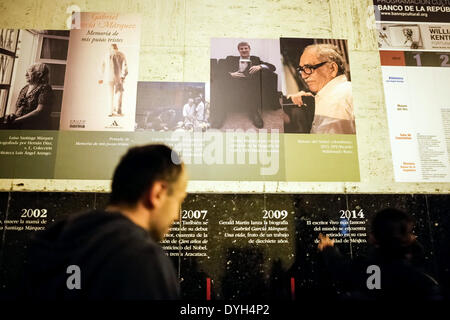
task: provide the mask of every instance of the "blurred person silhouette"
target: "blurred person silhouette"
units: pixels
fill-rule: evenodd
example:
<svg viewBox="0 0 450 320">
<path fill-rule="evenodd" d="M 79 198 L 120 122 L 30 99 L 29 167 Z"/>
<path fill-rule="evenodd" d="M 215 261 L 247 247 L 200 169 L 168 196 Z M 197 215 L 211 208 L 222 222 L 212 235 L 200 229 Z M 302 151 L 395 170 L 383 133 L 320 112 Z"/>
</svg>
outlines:
<svg viewBox="0 0 450 320">
<path fill-rule="evenodd" d="M 196 122 L 200 122 L 205 121 L 205 105 L 200 96 L 198 97 L 196 97 L 194 101 L 195 101 L 196 108 L 195 109 L 195 114 Z"/>
<path fill-rule="evenodd" d="M 182 113 L 185 127 L 190 127 L 192 128 L 194 124 L 196 115 L 196 106 L 193 98 L 189 98 L 188 101 L 183 107 Z"/>
<path fill-rule="evenodd" d="M 70 215 L 34 237 L 30 243 L 24 278 L 24 295 L 28 297 L 53 300 L 133 300 L 171 300 L 179 298 L 179 283 L 173 264 L 158 243 L 167 233 L 173 222 L 179 218 L 180 207 L 186 195 L 187 175 L 183 165 L 175 152 L 165 145 L 148 145 L 129 149 L 115 169 L 109 203 L 105 209 Z M 76 275 L 73 268 L 78 269 L 78 287 L 69 285 L 77 285 L 77 279 L 69 277 Z"/>
<path fill-rule="evenodd" d="M 110 45 L 108 54 L 103 59 L 101 67 L 101 72 L 102 78 L 97 82 L 100 84 L 106 83 L 108 86 L 108 101 L 110 109 L 109 117 L 116 116 L 123 116 L 122 109 L 122 103 L 124 88 L 124 83 L 125 79 L 128 74 L 128 68 L 125 54 L 118 50 L 118 45 L 114 43 Z"/>
<path fill-rule="evenodd" d="M 441 300 L 442 296 L 437 281 L 426 272 L 424 266 L 424 251 L 422 245 L 417 241 L 417 237 L 413 232 L 415 222 L 412 217 L 400 210 L 389 208 L 378 212 L 372 221 L 369 239 L 370 248 L 367 257 L 352 260 L 346 259 L 334 245 L 334 240 L 323 234 L 319 235 L 318 249 L 327 269 L 338 286 L 342 286 L 346 292 L 340 296 L 345 299 L 394 301 L 401 300 Z M 380 273 L 380 287 L 369 289 L 367 282 L 372 273 L 368 272 L 368 266 L 378 266 Z"/>
</svg>

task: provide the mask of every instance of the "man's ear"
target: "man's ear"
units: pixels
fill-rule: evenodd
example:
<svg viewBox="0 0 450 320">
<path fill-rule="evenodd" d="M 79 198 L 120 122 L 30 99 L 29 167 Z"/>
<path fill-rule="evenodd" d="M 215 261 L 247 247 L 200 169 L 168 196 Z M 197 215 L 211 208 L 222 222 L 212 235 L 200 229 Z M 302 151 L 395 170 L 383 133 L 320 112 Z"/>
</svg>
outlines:
<svg viewBox="0 0 450 320">
<path fill-rule="evenodd" d="M 371 231 L 368 235 L 368 240 L 369 244 L 370 244 L 377 247 L 378 245 L 378 243 L 373 233 Z"/>
<path fill-rule="evenodd" d="M 167 193 L 167 183 L 164 181 L 155 181 L 151 187 L 150 187 L 146 193 L 146 198 L 144 203 L 150 208 L 152 209 L 161 207 Z"/>
<path fill-rule="evenodd" d="M 330 65 L 330 66 L 331 73 L 333 77 L 334 79 L 337 75 L 338 71 L 338 66 L 335 62 L 331 62 Z"/>
</svg>

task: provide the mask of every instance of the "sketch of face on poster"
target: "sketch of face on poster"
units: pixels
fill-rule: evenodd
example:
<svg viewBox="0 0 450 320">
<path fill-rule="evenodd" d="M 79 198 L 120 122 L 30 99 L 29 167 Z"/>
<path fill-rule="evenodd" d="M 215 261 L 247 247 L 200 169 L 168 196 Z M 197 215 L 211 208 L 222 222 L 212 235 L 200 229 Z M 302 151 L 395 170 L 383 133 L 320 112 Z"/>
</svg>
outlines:
<svg viewBox="0 0 450 320">
<path fill-rule="evenodd" d="M 409 25 L 405 24 L 377 23 L 378 33 L 378 41 L 379 47 L 387 49 L 391 48 L 406 49 L 416 49 L 423 48 L 422 35 L 423 30 L 421 31 L 424 27 L 416 24 L 411 24 Z"/>
<path fill-rule="evenodd" d="M 412 29 L 410 28 L 404 28 L 403 31 L 404 37 L 405 35 L 405 40 L 404 45 L 409 47 L 412 49 L 417 49 L 418 47 L 417 41 L 414 41 L 413 39 L 414 33 Z"/>
</svg>

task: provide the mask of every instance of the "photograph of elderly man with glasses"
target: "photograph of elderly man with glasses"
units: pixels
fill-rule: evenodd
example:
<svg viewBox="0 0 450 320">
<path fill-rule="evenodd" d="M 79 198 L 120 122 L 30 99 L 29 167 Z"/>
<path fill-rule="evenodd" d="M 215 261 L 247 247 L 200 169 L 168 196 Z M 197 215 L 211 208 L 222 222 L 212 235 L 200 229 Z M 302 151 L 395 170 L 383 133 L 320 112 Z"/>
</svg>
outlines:
<svg viewBox="0 0 450 320">
<path fill-rule="evenodd" d="M 292 111 L 289 118 L 285 119 L 285 123 L 302 121 L 305 122 L 305 118 L 310 122 L 302 126 L 302 133 L 325 134 L 356 134 L 351 81 L 350 83 L 346 75 L 347 71 L 345 58 L 338 46 L 328 43 L 316 43 L 305 46 L 301 54 L 296 71 L 296 75 L 299 85 L 298 92 L 292 93 L 287 96 L 297 108 L 309 108 L 314 110 L 304 110 L 306 115 L 302 119 L 298 118 L 304 113 Z"/>
</svg>

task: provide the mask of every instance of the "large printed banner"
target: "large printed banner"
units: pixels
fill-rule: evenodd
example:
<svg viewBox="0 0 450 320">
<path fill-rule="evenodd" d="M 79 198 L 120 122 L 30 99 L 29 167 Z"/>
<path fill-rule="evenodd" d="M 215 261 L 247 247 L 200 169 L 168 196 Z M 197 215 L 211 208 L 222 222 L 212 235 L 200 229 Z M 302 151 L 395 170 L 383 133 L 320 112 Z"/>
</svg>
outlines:
<svg viewBox="0 0 450 320">
<path fill-rule="evenodd" d="M 138 71 L 140 32 L 140 15 L 131 14 L 80 13 L 80 29 L 71 29 L 69 44 L 69 49 L 67 61 L 66 82 L 71 84 L 64 92 L 61 116 L 61 130 L 102 131 L 133 131 L 135 122 L 136 88 L 138 77 Z"/>
<path fill-rule="evenodd" d="M 140 17 L 134 14 L 80 13 L 77 27 L 66 31 L 2 30 L 2 72 L 0 150 L 1 163 L 0 178 L 109 180 L 119 158 L 129 147 L 151 143 L 165 143 L 179 152 L 188 168 L 191 181 L 314 181 L 333 182 L 360 181 L 350 67 L 346 39 L 283 38 L 279 39 L 211 38 L 211 56 L 209 61 L 211 76 L 209 83 L 185 82 L 138 82 L 139 66 Z"/>
<path fill-rule="evenodd" d="M 400 182 L 450 182 L 450 92 L 448 88 L 450 77 L 450 3 L 443 1 L 420 1 L 422 5 L 412 5 L 411 1 L 396 1 L 397 5 L 383 5 L 384 1 L 375 1 L 375 11 L 379 10 L 377 28 L 386 104 L 390 133 L 395 179 Z"/>
</svg>

